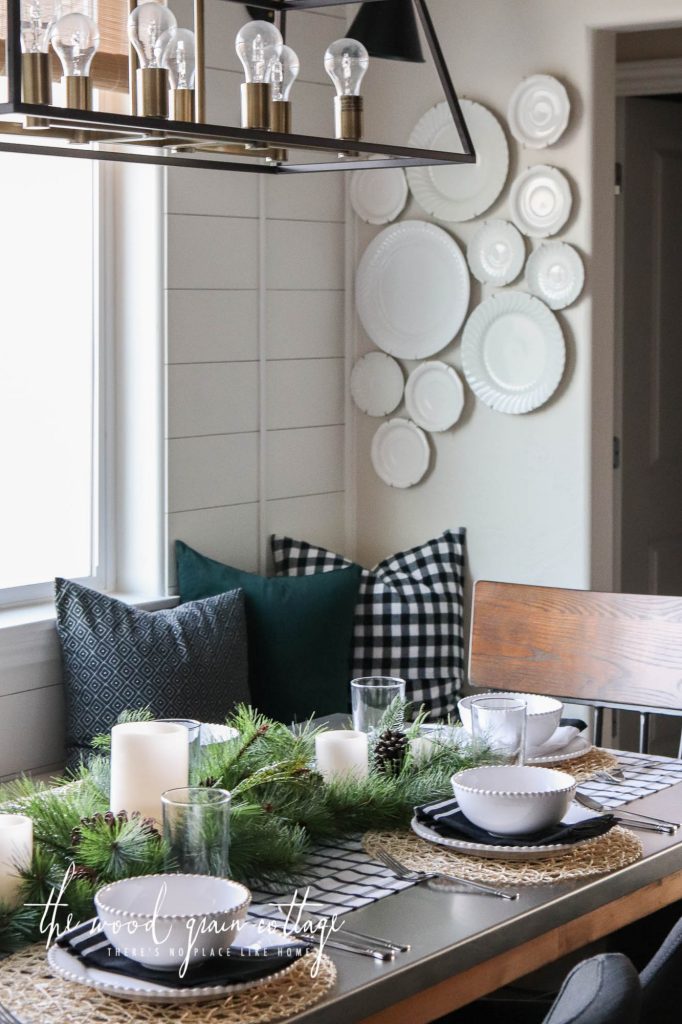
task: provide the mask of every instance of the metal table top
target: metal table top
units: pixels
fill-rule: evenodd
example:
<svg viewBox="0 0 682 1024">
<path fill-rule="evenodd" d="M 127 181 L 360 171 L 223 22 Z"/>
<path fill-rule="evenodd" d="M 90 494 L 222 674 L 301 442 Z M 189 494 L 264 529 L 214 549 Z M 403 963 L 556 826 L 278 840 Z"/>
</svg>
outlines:
<svg viewBox="0 0 682 1024">
<path fill-rule="evenodd" d="M 461 972 L 491 959 L 570 921 L 682 870 L 682 829 L 674 835 L 638 832 L 645 852 L 641 861 L 609 874 L 578 881 L 519 887 L 520 898 L 513 902 L 466 892 L 451 893 L 429 888 L 425 882 L 384 899 L 346 916 L 348 928 L 411 944 L 411 951 L 398 955 L 393 962 L 381 962 L 353 954 L 328 951 L 338 969 L 337 985 L 323 1001 L 293 1019 L 310 1024 L 349 1024 L 360 1021 Z M 628 808 L 674 820 L 682 820 L 682 783 L 628 804 Z"/>
</svg>

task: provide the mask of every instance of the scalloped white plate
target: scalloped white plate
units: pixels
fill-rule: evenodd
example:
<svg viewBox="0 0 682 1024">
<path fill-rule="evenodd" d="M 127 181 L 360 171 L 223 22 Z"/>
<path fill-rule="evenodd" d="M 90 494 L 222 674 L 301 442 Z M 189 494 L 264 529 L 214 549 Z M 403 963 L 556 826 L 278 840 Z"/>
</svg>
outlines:
<svg viewBox="0 0 682 1024">
<path fill-rule="evenodd" d="M 468 100 L 461 100 L 460 105 L 476 151 L 476 163 L 445 166 L 415 167 L 407 169 L 408 182 L 414 198 L 426 212 L 441 220 L 455 222 L 467 221 L 482 214 L 495 202 L 505 185 L 509 167 L 509 150 L 504 132 L 497 118 L 484 105 Z M 424 149 L 436 149 L 461 153 L 462 147 L 447 103 L 443 102 L 428 110 L 417 123 L 409 138 L 409 145 Z"/>
<path fill-rule="evenodd" d="M 464 389 L 462 381 L 454 368 L 440 361 L 425 361 L 414 369 L 409 375 L 405 389 L 406 408 L 410 417 L 419 427 L 431 432 L 441 432 L 449 429 L 459 420 L 464 406 Z"/>
<path fill-rule="evenodd" d="M 553 313 L 539 300 L 524 292 L 510 291 L 496 294 L 479 305 L 470 316 L 464 331 L 462 345 L 463 368 L 467 381 L 477 397 L 496 411 L 512 414 L 528 413 L 544 404 L 559 386 L 565 367 L 565 343 L 559 323 Z"/>
<path fill-rule="evenodd" d="M 562 83 L 552 76 L 539 74 L 530 76 L 519 83 L 510 97 L 508 108 L 508 120 L 510 129 L 514 137 L 527 148 L 540 149 L 550 146 L 557 142 L 567 128 L 570 114 L 570 102 L 565 88 Z"/>
<path fill-rule="evenodd" d="M 351 394 L 356 405 L 360 410 L 368 415 L 376 417 L 387 415 L 396 409 L 401 402 L 404 390 L 404 381 L 403 372 L 399 364 L 391 357 L 382 352 L 370 352 L 357 360 L 351 373 L 350 386 Z"/>
<path fill-rule="evenodd" d="M 364 221 L 371 224 L 379 225 L 391 222 L 402 212 L 408 198 L 408 187 L 403 168 L 380 168 L 352 172 L 349 192 L 351 204 L 357 215 Z"/>
<path fill-rule="evenodd" d="M 402 489 L 416 485 L 428 470 L 430 455 L 429 443 L 425 433 L 411 421 L 403 418 L 394 418 L 382 424 L 375 433 L 371 447 L 371 455 L 372 463 L 377 474 L 387 485 Z"/>
<path fill-rule="evenodd" d="M 569 218 L 572 206 L 572 196 L 568 180 L 557 168 L 546 165 L 535 165 L 520 174 L 513 182 L 510 193 L 510 207 L 512 219 L 521 232 L 532 237 L 546 237 L 556 234 L 565 224 Z"/>
<path fill-rule="evenodd" d="M 575 301 L 581 293 L 584 285 L 585 271 L 581 257 L 574 247 L 564 242 L 549 242 L 543 244 L 530 255 L 526 266 L 525 277 L 530 291 L 541 299 L 553 310 L 563 309 Z"/>
<path fill-rule="evenodd" d="M 452 341 L 459 331 L 467 312 L 470 293 L 470 277 L 465 257 L 451 236 L 441 228 L 423 221 L 406 220 L 386 228 L 370 243 L 362 257 L 356 275 L 356 304 L 359 317 L 366 332 L 378 347 L 396 358 L 421 359 L 434 355 Z"/>
<path fill-rule="evenodd" d="M 522 271 L 526 253 L 524 240 L 517 228 L 508 221 L 501 219 L 493 219 L 483 223 L 476 231 L 467 247 L 467 259 L 471 272 L 479 282 L 504 286 L 515 280 Z"/>
</svg>

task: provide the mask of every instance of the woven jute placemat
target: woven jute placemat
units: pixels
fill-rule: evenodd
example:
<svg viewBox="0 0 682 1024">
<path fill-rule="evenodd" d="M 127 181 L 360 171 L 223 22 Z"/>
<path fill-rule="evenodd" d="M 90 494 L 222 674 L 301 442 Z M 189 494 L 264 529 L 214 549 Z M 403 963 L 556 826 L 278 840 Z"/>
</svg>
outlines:
<svg viewBox="0 0 682 1024">
<path fill-rule="evenodd" d="M 83 985 L 63 980 L 53 975 L 47 963 L 45 947 L 37 944 L 0 962 L 0 1001 L 21 1019 L 22 1024 L 148 1024 L 267 1024 L 294 1016 L 321 999 L 336 983 L 336 967 L 326 955 L 321 955 L 317 976 L 311 974 L 318 953 L 313 952 L 299 959 L 279 977 L 254 988 L 247 989 L 214 1002 L 171 1004 L 135 1002 L 110 996 Z"/>
<path fill-rule="evenodd" d="M 363 846 L 369 855 L 374 856 L 380 847 L 388 850 L 398 860 L 413 870 L 440 871 L 475 881 L 514 886 L 543 884 L 582 878 L 614 871 L 638 860 L 642 854 L 642 845 L 633 833 L 617 825 L 605 835 L 592 840 L 547 859 L 539 860 L 510 861 L 484 858 L 457 853 L 444 847 L 429 843 L 410 832 L 369 832 L 363 838 Z"/>
<path fill-rule="evenodd" d="M 583 782 L 589 780 L 599 771 L 611 771 L 619 767 L 617 758 L 608 751 L 598 748 L 594 748 L 586 753 L 571 759 L 543 764 L 544 767 L 555 768 L 573 775 L 577 782 Z"/>
</svg>

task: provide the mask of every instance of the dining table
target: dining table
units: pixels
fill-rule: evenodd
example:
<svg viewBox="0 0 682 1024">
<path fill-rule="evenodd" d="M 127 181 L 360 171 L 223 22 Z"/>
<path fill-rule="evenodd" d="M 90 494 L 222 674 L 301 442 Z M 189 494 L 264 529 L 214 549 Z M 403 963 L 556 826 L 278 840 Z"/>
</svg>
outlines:
<svg viewBox="0 0 682 1024">
<path fill-rule="evenodd" d="M 425 1024 L 471 1002 L 682 898 L 682 829 L 673 834 L 639 833 L 644 855 L 635 862 L 616 871 L 583 879 L 519 887 L 519 899 L 512 901 L 481 895 L 464 886 L 449 892 L 439 883 L 424 881 L 350 913 L 345 918 L 348 928 L 411 946 L 410 950 L 385 963 L 341 951 L 328 951 L 338 970 L 336 986 L 319 1002 L 291 1020 L 315 1024 Z M 682 821 L 682 782 L 628 803 L 627 809 L 675 821 Z"/>
</svg>

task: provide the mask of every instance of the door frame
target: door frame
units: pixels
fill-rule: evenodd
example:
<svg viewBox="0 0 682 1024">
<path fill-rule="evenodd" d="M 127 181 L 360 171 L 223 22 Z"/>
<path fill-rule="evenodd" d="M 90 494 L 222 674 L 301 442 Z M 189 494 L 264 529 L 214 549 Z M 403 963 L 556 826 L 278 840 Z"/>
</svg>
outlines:
<svg viewBox="0 0 682 1024">
<path fill-rule="evenodd" d="M 616 129 L 616 162 L 622 162 L 622 153 L 619 149 L 619 139 L 622 143 L 622 124 L 625 112 L 624 100 L 634 97 L 650 97 L 682 92 L 682 57 L 625 62 L 615 65 Z M 616 203 L 615 226 L 614 318 L 614 348 L 613 437 L 622 438 L 623 410 L 622 398 L 623 362 L 624 357 L 621 312 L 624 291 L 622 251 L 623 243 L 622 225 L 623 205 Z M 613 471 L 613 588 L 618 593 L 621 589 L 622 473 Z"/>
</svg>

